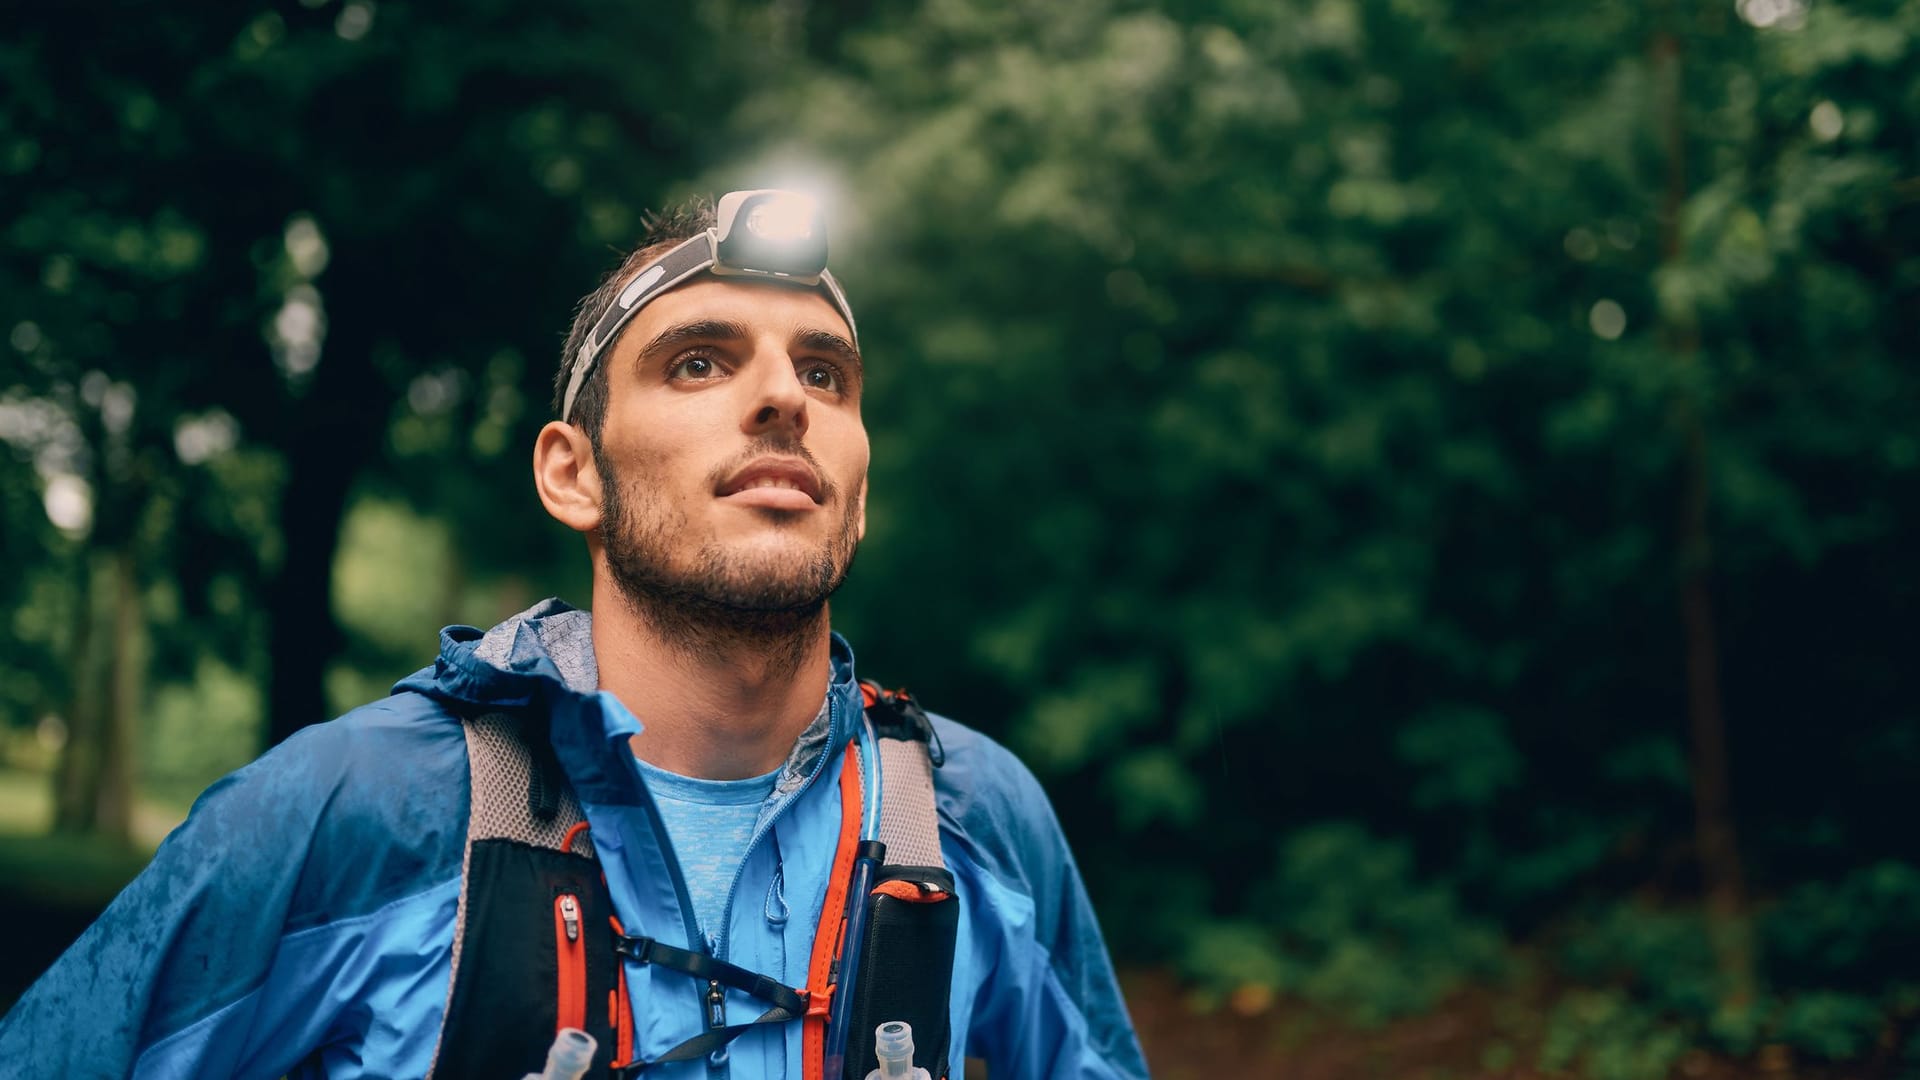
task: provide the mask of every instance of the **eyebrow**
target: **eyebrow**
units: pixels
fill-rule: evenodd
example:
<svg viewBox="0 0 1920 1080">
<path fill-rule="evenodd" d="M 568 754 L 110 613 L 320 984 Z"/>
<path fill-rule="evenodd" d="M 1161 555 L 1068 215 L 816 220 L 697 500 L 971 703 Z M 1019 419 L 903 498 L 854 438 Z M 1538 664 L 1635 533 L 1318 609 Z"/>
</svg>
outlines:
<svg viewBox="0 0 1920 1080">
<path fill-rule="evenodd" d="M 749 335 L 747 327 L 738 321 L 705 319 L 678 324 L 668 327 L 643 346 L 638 355 L 642 359 L 655 355 L 661 351 L 700 341 L 744 341 Z"/>
<path fill-rule="evenodd" d="M 845 338 L 832 332 L 815 328 L 807 328 L 796 331 L 793 344 L 801 349 L 826 353 L 848 365 L 857 372 L 863 371 L 863 361 L 856 347 Z"/>
</svg>

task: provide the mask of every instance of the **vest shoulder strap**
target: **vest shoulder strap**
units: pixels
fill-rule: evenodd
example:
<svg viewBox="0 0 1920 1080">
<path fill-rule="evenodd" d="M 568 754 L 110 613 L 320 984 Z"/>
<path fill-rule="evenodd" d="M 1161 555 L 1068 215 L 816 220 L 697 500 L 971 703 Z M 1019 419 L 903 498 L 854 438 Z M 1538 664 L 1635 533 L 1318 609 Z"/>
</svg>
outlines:
<svg viewBox="0 0 1920 1080">
<path fill-rule="evenodd" d="M 519 1076 L 541 1070 L 557 1026 L 579 1027 L 596 1037 L 595 1075 L 603 1075 L 616 1050 L 609 1003 L 618 979 L 618 959 L 612 951 L 611 902 L 585 826 L 585 816 L 555 757 L 541 716 L 525 712 L 493 712 L 462 719 L 469 760 L 470 802 L 460 890 L 454 928 L 448 998 L 429 1077 Z"/>
<path fill-rule="evenodd" d="M 878 839 L 886 845 L 885 866 L 947 867 L 940 846 L 933 771 L 945 758 L 929 716 L 914 698 L 903 691 L 888 691 L 871 682 L 861 683 L 868 722 L 874 726 L 876 754 L 882 778 Z"/>
</svg>

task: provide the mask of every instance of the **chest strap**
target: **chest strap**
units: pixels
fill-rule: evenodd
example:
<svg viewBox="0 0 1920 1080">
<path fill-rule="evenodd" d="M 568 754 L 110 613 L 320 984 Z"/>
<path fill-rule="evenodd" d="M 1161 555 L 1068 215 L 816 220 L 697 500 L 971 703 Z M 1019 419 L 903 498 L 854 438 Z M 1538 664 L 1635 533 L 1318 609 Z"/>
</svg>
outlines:
<svg viewBox="0 0 1920 1080">
<path fill-rule="evenodd" d="M 809 991 L 792 989 L 774 979 L 709 956 L 679 948 L 649 937 L 629 936 L 615 932 L 614 949 L 617 955 L 641 964 L 649 964 L 677 971 L 707 982 L 707 1030 L 682 1042 L 657 1059 L 614 1064 L 612 1074 L 621 1080 L 637 1076 L 653 1065 L 703 1058 L 724 1047 L 734 1039 L 759 1025 L 786 1022 L 805 1015 Z M 731 1024 L 725 1023 L 721 986 L 741 991 L 771 1003 L 772 1007 L 750 1022 Z"/>
</svg>

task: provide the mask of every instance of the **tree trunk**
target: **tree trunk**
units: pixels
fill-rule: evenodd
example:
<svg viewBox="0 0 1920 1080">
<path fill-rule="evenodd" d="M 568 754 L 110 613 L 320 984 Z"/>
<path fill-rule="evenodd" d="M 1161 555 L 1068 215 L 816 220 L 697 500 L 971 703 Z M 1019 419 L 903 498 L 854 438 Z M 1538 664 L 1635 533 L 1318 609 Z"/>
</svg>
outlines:
<svg viewBox="0 0 1920 1080">
<path fill-rule="evenodd" d="M 94 628 L 99 617 L 100 575 L 95 552 L 89 546 L 76 559 L 76 598 L 69 658 L 72 690 L 67 710 L 67 735 L 55 773 L 54 796 L 54 830 L 76 833 L 94 828 L 99 788 L 103 716 L 106 706 Z"/>
<path fill-rule="evenodd" d="M 84 579 L 72 645 L 74 692 L 70 710 L 68 737 L 55 773 L 54 826 L 59 832 L 95 832 L 122 843 L 131 843 L 138 732 L 145 663 L 145 631 L 135 552 L 130 538 L 111 551 L 91 551 L 84 558 Z"/>
<path fill-rule="evenodd" d="M 1718 648 L 1711 588 L 1710 489 L 1709 441 L 1692 370 L 1680 381 L 1675 413 L 1682 453 L 1677 530 L 1679 605 L 1683 630 L 1696 843 L 1713 947 L 1727 1006 L 1744 1007 L 1754 1000 L 1755 952 L 1744 874 L 1731 803 L 1726 727 L 1719 682 Z M 1662 211 L 1662 260 L 1670 267 L 1680 266 L 1684 257 L 1681 217 L 1687 194 L 1684 100 L 1680 44 L 1673 34 L 1661 34 L 1654 43 L 1654 60 L 1662 88 L 1662 128 L 1668 164 Z M 1679 365 L 1691 369 L 1699 366 L 1699 329 L 1690 313 L 1670 314 L 1663 329 L 1663 340 Z"/>
<path fill-rule="evenodd" d="M 111 560 L 112 602 L 112 631 L 107 690 L 108 705 L 103 718 L 95 831 L 123 844 L 131 844 L 137 735 L 144 679 L 145 639 L 141 594 L 132 540 L 113 553 Z"/>
<path fill-rule="evenodd" d="M 313 382 L 283 440 L 290 473 L 278 516 L 286 553 L 271 594 L 269 646 L 271 671 L 266 737 L 272 747 L 305 726 L 327 718 L 324 679 L 327 663 L 340 649 L 341 633 L 331 608 L 331 573 L 351 483 L 378 446 L 387 424 L 386 385 L 373 369 L 370 338 L 352 333 L 352 322 L 343 319 L 331 327 Z"/>
</svg>

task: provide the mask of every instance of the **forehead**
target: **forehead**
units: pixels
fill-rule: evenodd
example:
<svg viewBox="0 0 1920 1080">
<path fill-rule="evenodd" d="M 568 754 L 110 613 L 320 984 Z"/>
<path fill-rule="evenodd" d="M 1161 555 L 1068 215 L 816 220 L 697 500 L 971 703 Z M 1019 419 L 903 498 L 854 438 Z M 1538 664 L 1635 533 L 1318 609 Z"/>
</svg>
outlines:
<svg viewBox="0 0 1920 1080">
<path fill-rule="evenodd" d="M 825 330 L 851 340 L 852 330 L 830 301 L 814 289 L 748 279 L 727 279 L 703 276 L 662 294 L 642 308 L 623 332 L 622 346 L 636 348 L 667 327 L 702 320 L 737 322 L 756 332 L 770 331 L 785 334 L 804 329 Z"/>
</svg>

